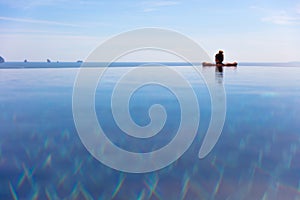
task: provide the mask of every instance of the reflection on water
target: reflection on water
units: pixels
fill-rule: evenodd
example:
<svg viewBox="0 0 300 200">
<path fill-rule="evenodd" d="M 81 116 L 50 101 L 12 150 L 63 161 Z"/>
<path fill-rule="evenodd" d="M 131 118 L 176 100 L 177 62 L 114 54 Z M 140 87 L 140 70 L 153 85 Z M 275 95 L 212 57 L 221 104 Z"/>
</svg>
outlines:
<svg viewBox="0 0 300 200">
<path fill-rule="evenodd" d="M 224 83 L 223 82 L 223 67 L 216 67 L 215 70 L 216 81 L 220 84 Z"/>
<path fill-rule="evenodd" d="M 227 98 L 227 111 L 225 125 L 219 141 L 211 153 L 203 159 L 198 159 L 198 152 L 209 122 L 210 114 L 209 94 L 202 80 L 187 71 L 185 73 L 199 98 L 199 106 L 201 110 L 199 129 L 196 139 L 190 148 L 180 159 L 164 169 L 152 173 L 134 174 L 118 172 L 103 165 L 90 155 L 80 141 L 74 125 L 72 113 L 72 88 L 78 69 L 0 69 L 0 199 L 63 199 L 227 199 L 300 199 L 300 139 L 298 118 L 300 110 L 299 78 L 300 68 L 269 68 L 241 67 L 236 70 L 227 68 L 221 73 L 212 70 L 218 83 L 224 84 Z M 142 124 L 147 122 L 146 108 L 157 97 L 163 96 L 162 101 L 173 115 L 172 109 L 178 108 L 173 95 L 158 89 L 159 93 L 151 87 L 142 89 L 142 96 L 137 93 L 133 102 L 140 103 L 132 105 L 133 116 Z M 171 132 L 176 125 L 177 117 L 174 113 L 167 129 Z M 96 109 L 104 113 L 110 111 L 96 102 Z M 120 141 L 115 137 L 117 143 L 131 145 L 130 141 Z M 107 79 L 107 89 L 116 74 L 112 73 L 112 79 Z M 144 95 L 151 95 L 150 101 L 145 101 Z M 111 122 L 104 122 L 108 127 Z M 112 127 L 112 138 L 115 132 Z M 184 67 L 178 70 L 186 71 Z M 116 73 L 120 68 L 114 68 Z"/>
</svg>

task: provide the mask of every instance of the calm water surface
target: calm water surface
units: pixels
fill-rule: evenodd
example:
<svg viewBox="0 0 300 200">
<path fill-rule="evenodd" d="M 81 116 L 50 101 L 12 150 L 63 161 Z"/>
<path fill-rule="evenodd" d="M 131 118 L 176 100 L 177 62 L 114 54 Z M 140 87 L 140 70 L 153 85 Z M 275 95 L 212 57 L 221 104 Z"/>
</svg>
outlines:
<svg viewBox="0 0 300 200">
<path fill-rule="evenodd" d="M 220 139 L 210 154 L 203 159 L 198 159 L 198 152 L 210 121 L 210 99 L 208 90 L 201 79 L 185 66 L 176 67 L 191 84 L 199 100 L 201 119 L 196 139 L 186 153 L 178 160 L 165 168 L 154 172 L 141 174 L 123 173 L 107 167 L 92 157 L 80 141 L 74 124 L 72 112 L 72 91 L 78 68 L 18 69 L 0 69 L 0 199 L 152 199 L 296 199 L 300 199 L 300 125 L 299 120 L 300 106 L 300 67 L 261 67 L 247 66 L 224 69 L 223 75 L 216 74 L 216 81 L 225 86 L 227 111 L 225 123 Z M 114 67 L 98 87 L 95 95 L 97 116 L 106 116 L 100 123 L 106 131 L 108 137 L 120 147 L 133 151 L 159 148 L 171 140 L 178 127 L 180 109 L 174 95 L 164 88 L 150 85 L 136 92 L 131 103 L 130 111 L 134 120 L 141 125 L 146 125 L 149 121 L 147 111 L 150 105 L 158 102 L 166 108 L 169 119 L 164 130 L 166 134 L 148 142 L 131 141 L 126 137 L 122 137 L 112 117 L 109 107 L 109 95 L 119 74 L 128 69 Z M 210 68 L 211 73 L 215 75 L 215 70 Z"/>
</svg>

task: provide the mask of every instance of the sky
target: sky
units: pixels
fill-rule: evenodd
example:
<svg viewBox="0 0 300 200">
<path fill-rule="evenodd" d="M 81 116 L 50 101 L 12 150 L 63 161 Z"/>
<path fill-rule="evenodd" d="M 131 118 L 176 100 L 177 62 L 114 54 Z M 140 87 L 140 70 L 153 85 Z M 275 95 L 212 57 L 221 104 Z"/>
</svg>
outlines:
<svg viewBox="0 0 300 200">
<path fill-rule="evenodd" d="M 195 41 L 213 58 L 215 53 L 220 49 L 224 50 L 225 56 L 225 61 L 252 62 L 285 62 L 300 61 L 300 54 L 297 47 L 300 46 L 300 0 L 289 0 L 285 1 L 273 0 L 232 0 L 222 1 L 200 0 L 125 0 L 121 1 L 101 0 L 18 0 L 11 1 L 7 0 L 0 0 L 0 55 L 8 61 L 22 61 L 26 59 L 30 61 L 44 61 L 48 58 L 55 61 L 70 61 L 85 60 L 91 52 L 105 40 L 120 33 L 143 27 L 156 27 L 174 30 L 187 36 Z M 138 62 L 141 56 L 136 56 Z"/>
</svg>

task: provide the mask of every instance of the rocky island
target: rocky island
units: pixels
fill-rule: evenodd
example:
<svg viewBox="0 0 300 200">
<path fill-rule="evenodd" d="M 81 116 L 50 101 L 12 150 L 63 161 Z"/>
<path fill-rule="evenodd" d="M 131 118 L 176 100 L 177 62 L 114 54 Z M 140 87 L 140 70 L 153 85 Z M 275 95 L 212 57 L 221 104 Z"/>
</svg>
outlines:
<svg viewBox="0 0 300 200">
<path fill-rule="evenodd" d="M 0 63 L 4 63 L 5 62 L 4 58 L 0 56 Z"/>
</svg>

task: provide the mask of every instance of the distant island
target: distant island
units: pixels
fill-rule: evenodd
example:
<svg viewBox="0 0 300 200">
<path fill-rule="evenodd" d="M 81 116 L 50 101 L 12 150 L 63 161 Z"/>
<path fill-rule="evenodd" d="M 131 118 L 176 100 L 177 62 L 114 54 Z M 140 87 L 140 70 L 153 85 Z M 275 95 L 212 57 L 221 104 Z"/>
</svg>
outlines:
<svg viewBox="0 0 300 200">
<path fill-rule="evenodd" d="M 5 62 L 4 58 L 0 56 L 0 63 L 4 63 Z"/>
</svg>

